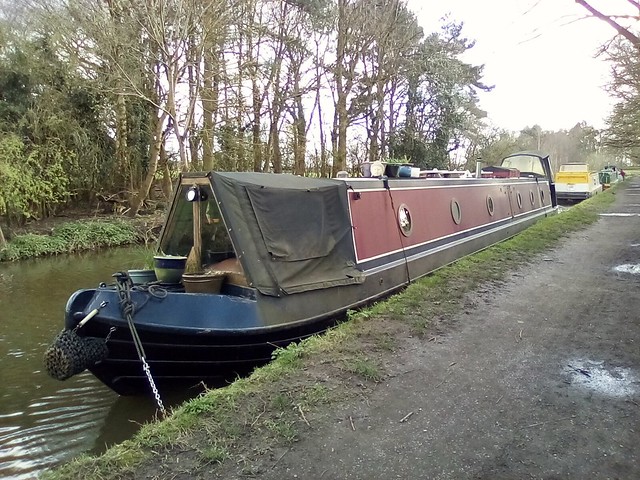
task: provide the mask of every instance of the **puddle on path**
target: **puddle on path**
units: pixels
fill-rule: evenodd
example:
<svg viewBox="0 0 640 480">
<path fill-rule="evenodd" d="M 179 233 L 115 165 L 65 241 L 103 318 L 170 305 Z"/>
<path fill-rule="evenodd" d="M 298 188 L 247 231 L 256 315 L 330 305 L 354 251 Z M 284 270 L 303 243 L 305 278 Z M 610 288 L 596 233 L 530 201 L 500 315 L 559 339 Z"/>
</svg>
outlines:
<svg viewBox="0 0 640 480">
<path fill-rule="evenodd" d="M 616 266 L 612 269 L 617 273 L 626 273 L 636 275 L 640 274 L 640 264 L 624 264 Z"/>
<path fill-rule="evenodd" d="M 570 381 L 571 385 L 576 385 L 603 395 L 614 397 L 619 397 L 632 396 L 638 391 L 639 383 L 637 378 L 633 371 L 627 368 L 619 367 L 608 367 L 601 361 L 574 359 L 564 367 L 564 371 L 570 375 Z"/>
</svg>

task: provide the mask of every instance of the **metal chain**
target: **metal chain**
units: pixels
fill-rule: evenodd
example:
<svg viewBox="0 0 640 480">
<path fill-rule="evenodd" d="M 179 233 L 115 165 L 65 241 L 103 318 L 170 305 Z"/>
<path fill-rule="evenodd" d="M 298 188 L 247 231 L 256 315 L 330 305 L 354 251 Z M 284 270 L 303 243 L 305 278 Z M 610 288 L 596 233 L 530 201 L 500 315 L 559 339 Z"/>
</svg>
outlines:
<svg viewBox="0 0 640 480">
<path fill-rule="evenodd" d="M 132 335 L 133 342 L 137 352 L 158 407 L 163 417 L 166 416 L 166 411 L 154 381 L 148 364 L 145 357 L 146 357 L 142 343 L 133 321 L 133 316 L 135 312 L 135 307 L 130 294 L 133 283 L 127 272 L 119 272 L 113 275 L 116 279 L 116 285 L 121 306 L 121 310 L 123 315 L 127 321 Z"/>
<path fill-rule="evenodd" d="M 144 358 L 140 358 L 143 364 L 143 369 L 146 375 L 151 388 L 155 399 L 162 416 L 165 417 L 166 415 L 166 411 L 154 381 L 151 374 L 149 366 Z"/>
<path fill-rule="evenodd" d="M 111 327 L 106 337 L 105 338 L 105 343 L 108 343 L 109 340 L 112 335 L 117 329 L 116 327 Z"/>
</svg>

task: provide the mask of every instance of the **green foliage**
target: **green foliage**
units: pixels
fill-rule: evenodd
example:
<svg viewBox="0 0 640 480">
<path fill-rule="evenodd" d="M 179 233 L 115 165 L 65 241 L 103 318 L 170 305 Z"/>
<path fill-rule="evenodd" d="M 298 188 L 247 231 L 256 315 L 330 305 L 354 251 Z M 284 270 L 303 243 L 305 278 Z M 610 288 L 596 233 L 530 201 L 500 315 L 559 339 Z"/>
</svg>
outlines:
<svg viewBox="0 0 640 480">
<path fill-rule="evenodd" d="M 276 349 L 272 354 L 272 359 L 278 359 L 281 366 L 288 368 L 295 368 L 299 364 L 300 360 L 303 356 L 304 348 L 301 344 L 297 343 L 292 343 L 285 347 Z"/>
<path fill-rule="evenodd" d="M 29 218 L 38 218 L 47 214 L 50 209 L 68 198 L 68 180 L 63 168 L 64 157 L 74 156 L 55 141 L 40 146 L 24 143 L 16 134 L 6 134 L 0 138 L 0 215 L 7 215 L 10 220 L 24 221 Z"/>
<path fill-rule="evenodd" d="M 417 166 L 424 168 L 449 168 L 449 153 L 460 146 L 467 131 L 485 115 L 478 107 L 477 90 L 491 90 L 481 82 L 482 67 L 470 65 L 460 60 L 459 56 L 474 45 L 462 36 L 462 23 L 449 23 L 444 25 L 441 32 L 428 35 L 419 45 L 416 52 L 410 56 L 411 64 L 406 71 L 408 85 L 405 123 L 397 132 L 390 132 L 390 155 L 398 157 L 407 157 Z"/>
<path fill-rule="evenodd" d="M 604 144 L 618 156 L 630 159 L 635 165 L 640 164 L 640 61 L 637 48 L 628 41 L 620 40 L 612 44 L 606 51 L 607 59 L 611 62 L 613 74 L 608 89 L 616 101 L 611 115 L 608 121 L 609 126 L 604 133 Z"/>
<path fill-rule="evenodd" d="M 5 150 L 10 149 L 12 154 L 8 159 L 0 153 L 0 164 L 4 162 L 10 180 L 14 184 L 9 188 L 13 199 L 3 208 L 0 204 L 0 214 L 8 215 L 10 220 L 22 221 L 28 218 L 49 216 L 60 204 L 75 199 L 86 200 L 89 191 L 95 191 L 97 182 L 108 185 L 113 172 L 103 170 L 103 165 L 109 165 L 113 151 L 107 125 L 100 117 L 103 109 L 100 105 L 103 99 L 96 91 L 93 80 L 81 75 L 71 64 L 71 56 L 61 54 L 53 33 L 39 33 L 24 37 L 20 32 L 12 31 L 8 41 L 0 45 L 0 138 Z M 0 195 L 8 196 L 6 185 L 0 185 Z M 23 178 L 17 182 L 12 173 L 16 169 Z"/>
<path fill-rule="evenodd" d="M 80 221 L 67 223 L 57 228 L 49 235 L 43 235 L 27 234 L 18 236 L 8 244 L 6 248 L 0 250 L 0 261 L 10 261 L 34 257 L 67 253 L 77 251 L 96 249 L 102 247 L 116 246 L 134 243 L 137 241 L 137 233 L 131 225 L 122 221 L 108 221 Z"/>
</svg>

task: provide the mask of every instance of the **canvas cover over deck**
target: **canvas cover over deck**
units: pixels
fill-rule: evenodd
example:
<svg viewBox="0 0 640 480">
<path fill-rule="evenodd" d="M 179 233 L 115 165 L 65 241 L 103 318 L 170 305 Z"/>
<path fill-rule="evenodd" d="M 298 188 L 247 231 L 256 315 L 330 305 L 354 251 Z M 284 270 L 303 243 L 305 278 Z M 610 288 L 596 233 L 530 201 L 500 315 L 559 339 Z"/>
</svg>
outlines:
<svg viewBox="0 0 640 480">
<path fill-rule="evenodd" d="M 253 286 L 262 294 L 274 296 L 360 283 L 364 281 L 364 274 L 356 268 L 348 206 L 347 185 L 344 181 L 327 179 L 308 178 L 285 174 L 278 175 L 258 173 L 210 172 L 213 190 L 228 229 L 239 259 Z"/>
</svg>

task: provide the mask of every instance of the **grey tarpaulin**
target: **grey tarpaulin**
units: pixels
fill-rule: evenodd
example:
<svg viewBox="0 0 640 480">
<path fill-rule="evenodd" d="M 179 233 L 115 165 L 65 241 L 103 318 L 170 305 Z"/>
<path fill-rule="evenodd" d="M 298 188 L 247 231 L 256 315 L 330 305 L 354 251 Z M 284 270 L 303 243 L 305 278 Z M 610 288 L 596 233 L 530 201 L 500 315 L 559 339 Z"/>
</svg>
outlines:
<svg viewBox="0 0 640 480">
<path fill-rule="evenodd" d="M 263 294 L 277 296 L 330 287 L 359 283 L 363 282 L 363 275 L 355 266 L 355 260 L 348 207 L 347 186 L 344 181 L 318 178 L 310 179 L 287 174 L 229 173 L 213 172 L 211 178 L 214 192 L 242 265 L 256 288 Z"/>
</svg>

